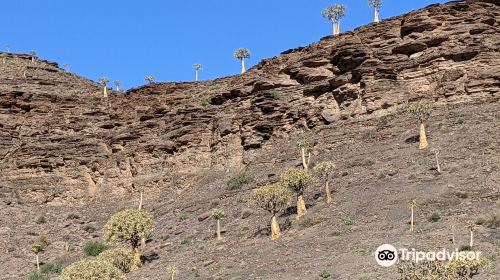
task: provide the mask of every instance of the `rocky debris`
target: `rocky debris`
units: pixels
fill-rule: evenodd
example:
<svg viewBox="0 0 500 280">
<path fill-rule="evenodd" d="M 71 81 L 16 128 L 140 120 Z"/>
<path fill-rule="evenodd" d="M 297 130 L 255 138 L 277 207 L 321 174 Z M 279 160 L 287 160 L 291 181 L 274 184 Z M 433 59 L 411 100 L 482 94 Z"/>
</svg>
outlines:
<svg viewBox="0 0 500 280">
<path fill-rule="evenodd" d="M 196 173 L 201 170 L 220 170 L 237 169 L 258 159 L 260 154 L 271 148 L 271 140 L 285 138 L 296 132 L 313 130 L 347 120 L 372 118 L 388 114 L 415 100 L 428 99 L 443 104 L 482 102 L 498 98 L 500 81 L 499 28 L 500 8 L 495 1 L 468 1 L 430 6 L 425 9 L 364 26 L 336 37 L 327 37 L 314 44 L 284 52 L 281 56 L 264 60 L 245 74 L 205 82 L 159 83 L 133 89 L 125 94 L 111 93 L 109 98 L 103 98 L 97 84 L 62 70 L 54 63 L 38 60 L 32 63 L 30 55 L 9 55 L 0 68 L 0 203 L 38 203 L 61 204 L 85 200 L 131 195 L 139 187 L 154 188 L 173 186 L 190 186 L 197 180 Z"/>
</svg>

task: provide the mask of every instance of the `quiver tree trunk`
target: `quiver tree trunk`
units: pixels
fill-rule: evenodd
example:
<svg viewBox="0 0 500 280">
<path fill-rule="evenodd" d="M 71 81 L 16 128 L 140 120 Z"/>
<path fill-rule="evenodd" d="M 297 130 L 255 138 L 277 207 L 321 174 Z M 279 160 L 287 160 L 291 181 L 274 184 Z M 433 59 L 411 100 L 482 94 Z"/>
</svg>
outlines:
<svg viewBox="0 0 500 280">
<path fill-rule="evenodd" d="M 141 210 L 142 210 L 143 200 L 143 192 L 141 189 L 140 194 L 140 198 L 139 205 L 138 209 Z"/>
<path fill-rule="evenodd" d="M 217 219 L 217 227 L 216 231 L 217 235 L 217 240 L 222 240 L 221 232 L 220 219 Z"/>
<path fill-rule="evenodd" d="M 39 254 L 36 254 L 36 259 L 37 271 L 40 271 L 39 256 Z"/>
<path fill-rule="evenodd" d="M 141 257 L 138 247 L 134 247 L 132 252 L 133 256 L 131 267 L 131 270 L 134 270 L 140 267 L 141 267 L 141 261 L 140 257 Z"/>
<path fill-rule="evenodd" d="M 271 219 L 271 236 L 272 240 L 275 240 L 279 238 L 281 234 L 279 225 L 277 221 L 276 214 L 273 214 L 272 218 Z"/>
<path fill-rule="evenodd" d="M 329 180 L 327 179 L 325 183 L 325 190 L 324 188 L 325 196 L 325 203 L 327 204 L 331 204 L 332 200 L 331 194 L 329 186 Z"/>
<path fill-rule="evenodd" d="M 438 152 L 435 152 L 435 157 L 437 169 L 438 174 L 439 173 L 441 173 L 441 169 L 438 156 Z"/>
<path fill-rule="evenodd" d="M 308 170 L 308 161 L 306 161 L 306 152 L 305 148 L 301 148 L 302 160 L 304 169 L 307 170 Z M 310 159 L 310 156 L 309 157 Z"/>
<path fill-rule="evenodd" d="M 374 14 L 374 22 L 377 23 L 379 22 L 379 10 L 376 8 L 375 7 Z"/>
<path fill-rule="evenodd" d="M 198 70 L 196 70 L 195 73 L 195 81 L 198 81 Z"/>
<path fill-rule="evenodd" d="M 420 120 L 419 129 L 420 127 L 419 144 L 419 149 L 424 149 L 428 147 L 427 136 L 426 138 L 425 122 L 422 120 Z"/>
<path fill-rule="evenodd" d="M 241 60 L 241 72 L 242 74 L 246 72 L 245 61 L 245 60 L 243 57 Z"/>
<path fill-rule="evenodd" d="M 107 91 L 107 87 L 105 85 L 103 93 L 104 97 L 108 97 Z"/>
<path fill-rule="evenodd" d="M 306 214 L 306 207 L 305 202 L 303 197 L 303 193 L 298 193 L 297 196 L 297 219 L 298 219 Z"/>
<path fill-rule="evenodd" d="M 335 36 L 340 34 L 340 22 L 334 22 L 333 25 L 333 35 Z"/>
<path fill-rule="evenodd" d="M 472 229 L 470 232 L 470 242 L 469 247 L 471 248 L 468 248 L 472 250 L 473 244 L 473 234 L 474 236 Z"/>
<path fill-rule="evenodd" d="M 413 232 L 414 230 L 414 209 L 415 208 L 411 207 L 411 215 L 410 228 L 410 232 Z"/>
</svg>

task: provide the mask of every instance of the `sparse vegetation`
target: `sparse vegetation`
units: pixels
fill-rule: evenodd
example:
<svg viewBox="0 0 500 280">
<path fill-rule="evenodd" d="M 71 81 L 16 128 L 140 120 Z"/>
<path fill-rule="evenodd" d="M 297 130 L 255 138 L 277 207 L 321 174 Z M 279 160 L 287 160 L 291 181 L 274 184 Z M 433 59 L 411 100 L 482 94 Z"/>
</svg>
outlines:
<svg viewBox="0 0 500 280">
<path fill-rule="evenodd" d="M 427 141 L 425 125 L 426 122 L 430 116 L 432 110 L 432 106 L 429 104 L 422 102 L 416 102 L 416 103 L 409 105 L 407 109 L 408 113 L 412 115 L 418 119 L 419 123 L 419 128 L 420 132 L 419 137 L 419 147 L 420 149 L 424 149 L 428 147 L 428 141 Z"/>
<path fill-rule="evenodd" d="M 331 21 L 333 26 L 333 35 L 335 36 L 340 34 L 340 20 L 345 16 L 346 10 L 344 5 L 340 4 L 337 4 L 330 6 L 322 10 L 322 16 Z"/>
<path fill-rule="evenodd" d="M 42 216 L 38 216 L 35 222 L 37 223 L 35 224 L 42 224 L 46 223 L 46 221 L 45 216 L 41 215 Z"/>
<path fill-rule="evenodd" d="M 324 279 L 327 279 L 331 277 L 331 273 L 327 270 L 326 269 L 322 269 L 319 274 L 320 277 Z"/>
<path fill-rule="evenodd" d="M 113 242 L 120 241 L 129 242 L 134 253 L 134 262 L 140 263 L 140 254 L 138 249 L 141 239 L 153 233 L 154 228 L 152 215 L 146 211 L 140 210 L 124 210 L 115 214 L 109 219 L 104 228 L 104 234 L 107 241 L 111 241 Z"/>
<path fill-rule="evenodd" d="M 276 215 L 281 211 L 289 204 L 291 200 L 292 194 L 291 190 L 287 187 L 280 183 L 275 183 L 271 184 L 268 184 L 257 189 L 252 193 L 251 199 L 255 205 L 267 211 L 271 214 L 271 236 L 272 240 L 279 238 L 281 234 L 280 228 L 278 223 Z"/>
<path fill-rule="evenodd" d="M 135 270 L 140 267 L 140 263 L 136 263 L 137 259 L 134 259 L 134 254 L 131 250 L 120 247 L 111 249 L 104 251 L 97 256 L 96 260 L 99 261 L 107 262 L 112 264 L 122 272 L 127 273 Z"/>
<path fill-rule="evenodd" d="M 481 225 L 491 229 L 498 229 L 496 228 L 500 227 L 500 212 L 496 213 L 481 217 L 476 220 L 476 225 Z"/>
<path fill-rule="evenodd" d="M 478 274 L 481 269 L 488 268 L 491 264 L 486 258 L 482 257 L 473 260 L 463 259 L 453 259 L 448 262 L 438 261 L 427 261 L 418 263 L 411 261 L 406 261 L 398 263 L 398 271 L 401 275 L 400 280 L 467 280 Z"/>
<path fill-rule="evenodd" d="M 88 233 L 93 233 L 97 230 L 95 225 L 91 224 L 87 224 L 83 226 L 82 225 L 82 230 L 83 230 Z"/>
<path fill-rule="evenodd" d="M 221 210 L 220 210 L 217 209 L 212 212 L 212 216 L 216 221 L 217 223 L 216 228 L 217 240 L 222 240 L 221 231 L 220 221 L 225 215 L 225 213 Z"/>
<path fill-rule="evenodd" d="M 46 263 L 40 267 L 40 273 L 45 274 L 60 274 L 63 268 L 61 263 L 56 263 L 58 262 L 52 263 L 54 262 L 50 262 Z"/>
<path fill-rule="evenodd" d="M 332 200 L 331 194 L 329 186 L 329 178 L 332 171 L 335 167 L 335 163 L 328 161 L 327 161 L 317 164 L 314 168 L 315 173 L 319 175 L 319 176 L 324 182 L 325 203 L 329 204 L 333 201 Z"/>
<path fill-rule="evenodd" d="M 248 49 L 244 48 L 239 48 L 233 54 L 235 58 L 239 59 L 241 62 L 241 72 L 242 74 L 246 72 L 245 61 L 245 59 L 250 57 L 250 53 Z"/>
<path fill-rule="evenodd" d="M 270 96 L 275 100 L 281 100 L 282 98 L 281 94 L 279 94 L 281 93 L 275 90 L 271 90 L 270 92 Z"/>
<path fill-rule="evenodd" d="M 80 216 L 74 213 L 71 213 L 65 218 L 69 220 L 78 219 L 80 218 Z"/>
<path fill-rule="evenodd" d="M 49 278 L 47 274 L 44 274 L 40 272 L 36 271 L 34 272 L 28 276 L 27 280 L 49 280 Z"/>
<path fill-rule="evenodd" d="M 112 264 L 108 262 L 95 260 L 84 260 L 73 263 L 69 267 L 64 268 L 60 276 L 60 280 L 97 280 L 95 279 L 104 280 L 125 280 L 124 274 L 117 268 Z"/>
<path fill-rule="evenodd" d="M 207 106 L 211 104 L 211 97 L 202 97 L 200 100 L 200 104 L 203 106 Z"/>
<path fill-rule="evenodd" d="M 350 217 L 348 217 L 344 220 L 344 224 L 348 226 L 354 225 L 354 220 L 353 218 L 349 216 Z"/>
<path fill-rule="evenodd" d="M 296 194 L 297 218 L 298 219 L 306 214 L 307 208 L 306 210 L 306 205 L 304 199 L 304 192 L 309 183 L 312 179 L 311 173 L 304 169 L 289 169 L 284 172 L 281 176 L 281 181 L 283 185 L 293 190 Z"/>
<path fill-rule="evenodd" d="M 88 241 L 86 242 L 85 243 L 83 249 L 86 255 L 89 256 L 97 256 L 102 252 L 105 250 L 106 246 L 102 242 L 96 241 Z"/>
<path fill-rule="evenodd" d="M 249 171 L 243 170 L 242 171 L 236 172 L 232 174 L 232 175 L 226 183 L 229 189 L 232 190 L 240 189 L 243 186 L 253 181 L 253 176 Z"/>
</svg>

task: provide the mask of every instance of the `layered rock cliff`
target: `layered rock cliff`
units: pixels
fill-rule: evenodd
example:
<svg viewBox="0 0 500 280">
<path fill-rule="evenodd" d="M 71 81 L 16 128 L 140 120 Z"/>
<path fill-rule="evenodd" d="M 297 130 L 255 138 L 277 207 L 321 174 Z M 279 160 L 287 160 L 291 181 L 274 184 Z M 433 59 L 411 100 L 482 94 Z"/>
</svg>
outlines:
<svg viewBox="0 0 500 280">
<path fill-rule="evenodd" d="M 30 203 L 60 204 L 124 196 L 140 186 L 153 190 L 178 184 L 188 187 L 196 182 L 198 171 L 238 169 L 258 160 L 260 155 L 273 148 L 272 143 L 298 133 L 339 126 L 348 121 L 368 119 L 396 112 L 409 102 L 423 99 L 435 102 L 436 106 L 459 103 L 466 105 L 498 100 L 500 81 L 500 7 L 496 1 L 467 1 L 434 6 L 364 26 L 336 37 L 327 37 L 311 45 L 287 51 L 276 57 L 264 60 L 244 74 L 205 82 L 159 83 L 131 90 L 125 94 L 113 93 L 107 98 L 103 97 L 97 84 L 61 70 L 56 64 L 45 61 L 32 62 L 30 56 L 10 54 L 0 66 L 0 199 L 3 204 Z"/>
</svg>

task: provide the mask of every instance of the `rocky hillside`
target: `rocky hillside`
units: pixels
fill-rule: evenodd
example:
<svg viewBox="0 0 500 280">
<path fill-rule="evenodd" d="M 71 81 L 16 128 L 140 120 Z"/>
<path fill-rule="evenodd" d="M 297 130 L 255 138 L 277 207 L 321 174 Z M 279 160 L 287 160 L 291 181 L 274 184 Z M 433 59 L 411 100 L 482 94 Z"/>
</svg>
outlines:
<svg viewBox="0 0 500 280">
<path fill-rule="evenodd" d="M 56 241 L 68 234 L 78 250 L 67 255 L 55 244 L 43 257 L 73 259 L 81 256 L 83 240 L 103 238 L 101 233 L 88 233 L 81 230 L 82 224 L 92 224 L 100 228 L 109 216 L 118 209 L 135 205 L 136 189 L 146 188 L 146 208 L 157 217 L 157 234 L 150 244 L 152 261 L 128 279 L 161 279 L 166 266 L 175 262 L 182 270 L 181 279 L 196 279 L 193 267 L 206 279 L 317 279 L 321 268 L 332 270 L 334 279 L 394 279 L 396 270 L 385 270 L 376 266 L 370 253 L 381 243 L 392 242 L 402 246 L 409 244 L 432 248 L 447 243 L 449 222 L 463 223 L 498 209 L 499 185 L 500 26 L 500 7 L 496 1 L 465 1 L 433 6 L 356 29 L 336 37 L 327 37 L 311 45 L 287 51 L 277 57 L 265 60 L 242 75 L 195 83 L 159 83 L 103 97 L 97 84 L 61 70 L 55 63 L 38 60 L 33 62 L 30 56 L 9 54 L 3 64 L 0 60 L 0 210 L 2 249 L 1 263 L 10 268 L 4 279 L 22 279 L 33 267 L 27 245 L 32 235 L 40 231 Z M 295 142 L 303 136 L 315 143 L 312 163 L 325 159 L 336 161 L 334 204 L 330 209 L 321 204 L 319 188 L 310 190 L 306 195 L 311 206 L 309 222 L 293 223 L 281 242 L 270 243 L 265 233 L 266 214 L 249 208 L 248 197 L 252 189 L 269 180 L 274 180 L 284 168 L 299 165 Z M 442 149 L 445 171 L 440 175 L 431 170 L 433 159 L 431 153 L 418 151 L 413 140 L 417 130 L 416 121 L 401 114 L 406 104 L 421 100 L 432 102 L 435 108 L 429 127 L 431 145 Z M 228 212 L 226 241 L 216 244 L 207 214 L 215 206 Z M 420 235 L 409 235 L 406 230 L 406 201 L 415 196 L 422 205 Z M 243 168 L 254 174 L 254 182 L 238 190 L 228 190 L 225 184 L 232 173 Z M 479 247 L 489 253 L 498 253 L 498 231 L 485 228 L 479 234 Z M 34 223 L 38 215 L 45 215 L 52 226 Z M 426 218 L 436 213 L 442 217 L 442 223 L 429 223 Z M 76 222 L 65 220 L 69 212 L 77 213 L 82 218 Z M 14 244 L 23 244 L 23 249 L 16 249 Z"/>
</svg>

